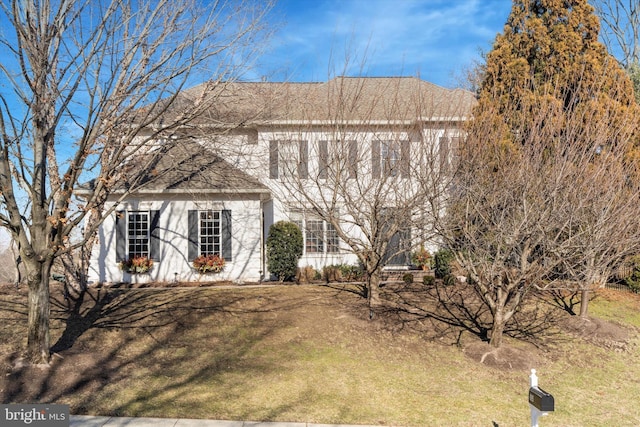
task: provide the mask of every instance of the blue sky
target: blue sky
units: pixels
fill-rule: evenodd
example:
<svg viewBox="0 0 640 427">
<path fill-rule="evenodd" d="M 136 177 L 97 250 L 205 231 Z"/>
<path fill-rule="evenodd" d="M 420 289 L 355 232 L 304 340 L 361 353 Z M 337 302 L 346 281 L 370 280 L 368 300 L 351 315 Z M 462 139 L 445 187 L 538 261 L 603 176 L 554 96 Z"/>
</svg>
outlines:
<svg viewBox="0 0 640 427">
<path fill-rule="evenodd" d="M 326 81 L 328 76 L 338 74 L 380 76 L 419 76 L 425 80 L 447 87 L 459 86 L 462 72 L 480 58 L 480 51 L 489 51 L 497 33 L 501 32 L 511 9 L 511 0 L 279 0 L 271 15 L 272 22 L 282 22 L 260 64 L 259 72 L 263 72 L 269 80 Z M 344 74 L 345 53 L 357 58 Z M 360 62 L 365 57 L 365 68 L 360 72 Z M 329 72 L 330 58 L 334 66 Z"/>
</svg>

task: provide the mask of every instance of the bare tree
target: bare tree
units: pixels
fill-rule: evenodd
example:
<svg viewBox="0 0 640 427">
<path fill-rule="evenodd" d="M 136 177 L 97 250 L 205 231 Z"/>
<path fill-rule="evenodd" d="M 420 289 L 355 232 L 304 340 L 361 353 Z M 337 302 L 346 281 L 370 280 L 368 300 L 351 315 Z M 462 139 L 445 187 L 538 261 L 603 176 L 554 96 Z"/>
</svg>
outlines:
<svg viewBox="0 0 640 427">
<path fill-rule="evenodd" d="M 129 190 L 134 190 L 142 177 L 152 169 L 166 148 L 166 144 L 153 143 L 181 134 L 177 131 L 208 110 L 227 82 L 240 75 L 261 45 L 260 40 L 265 34 L 261 21 L 269 7 L 245 2 L 214 1 L 202 6 L 195 1 L 118 1 L 96 2 L 89 0 L 15 0 L 1 3 L 0 12 L 6 25 L 0 38 L 0 68 L 6 85 L 0 91 L 0 181 L 1 201 L 0 224 L 7 229 L 18 246 L 29 289 L 29 309 L 27 355 L 32 362 L 40 363 L 49 361 L 49 278 L 54 261 L 87 243 L 101 221 L 102 205 L 113 186 L 125 183 Z M 204 80 L 210 81 L 201 95 L 185 101 L 180 89 Z M 84 188 L 84 198 L 76 203 L 71 198 L 80 181 L 92 179 L 94 185 Z M 73 232 L 88 218 L 83 235 L 72 242 Z M 128 160 L 136 158 L 136 168 L 127 167 Z M 148 154 L 140 161 L 140 152 Z"/>
<path fill-rule="evenodd" d="M 288 201 L 283 211 L 305 215 L 316 219 L 305 223 L 306 242 L 315 241 L 319 247 L 307 244 L 307 250 L 320 251 L 324 247 L 328 258 L 344 253 L 355 254 L 365 273 L 367 294 L 371 317 L 382 303 L 379 290 L 383 267 L 389 263 L 410 264 L 410 251 L 421 244 L 435 246 L 434 231 L 427 218 L 431 217 L 427 211 L 446 188 L 444 180 L 448 175 L 448 148 L 460 135 L 460 126 L 475 100 L 470 92 L 444 89 L 415 78 L 358 78 L 338 77 L 319 85 L 311 85 L 297 98 L 295 114 L 288 117 L 291 126 L 278 141 L 272 141 L 271 158 L 273 186 L 280 199 Z M 323 234 L 322 222 L 327 225 Z"/>
<path fill-rule="evenodd" d="M 579 288 L 586 295 L 590 289 L 601 284 L 617 261 L 637 248 L 638 228 L 634 223 L 640 213 L 634 161 L 630 158 L 633 148 L 635 125 L 633 108 L 621 115 L 617 103 L 585 104 L 566 109 L 554 94 L 546 97 L 523 99 L 517 110 L 495 114 L 488 105 L 470 123 L 466 140 L 459 153 L 459 162 L 444 215 L 440 219 L 442 235 L 467 273 L 474 290 L 492 315 L 486 322 L 491 346 L 498 347 L 502 344 L 503 332 L 532 290 Z"/>
<path fill-rule="evenodd" d="M 596 13 L 600 19 L 601 25 L 600 36 L 611 54 L 617 57 L 622 65 L 628 70 L 633 64 L 640 65 L 640 2 L 635 1 L 611 0 L 598 0 L 593 3 Z"/>
</svg>

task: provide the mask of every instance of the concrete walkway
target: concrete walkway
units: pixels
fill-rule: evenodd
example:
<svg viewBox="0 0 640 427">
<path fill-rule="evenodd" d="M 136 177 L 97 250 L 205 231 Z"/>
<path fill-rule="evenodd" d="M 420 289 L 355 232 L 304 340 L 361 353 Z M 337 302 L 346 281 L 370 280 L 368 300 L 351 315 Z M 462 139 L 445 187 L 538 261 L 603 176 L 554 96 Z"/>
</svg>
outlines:
<svg viewBox="0 0 640 427">
<path fill-rule="evenodd" d="M 263 422 L 241 421 L 201 420 L 200 419 L 156 418 L 107 417 L 105 416 L 92 416 L 70 415 L 70 427 L 174 427 L 357 427 L 353 426 L 330 424 L 295 423 L 291 422 Z M 359 427 L 381 427 L 379 426 L 356 426 Z"/>
</svg>

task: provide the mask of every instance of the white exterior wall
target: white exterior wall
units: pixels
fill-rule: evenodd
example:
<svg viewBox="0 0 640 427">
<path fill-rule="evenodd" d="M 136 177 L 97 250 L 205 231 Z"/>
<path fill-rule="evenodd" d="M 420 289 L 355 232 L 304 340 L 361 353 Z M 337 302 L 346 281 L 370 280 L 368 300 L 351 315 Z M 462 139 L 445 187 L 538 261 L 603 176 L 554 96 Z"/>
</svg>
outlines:
<svg viewBox="0 0 640 427">
<path fill-rule="evenodd" d="M 233 196 L 240 200 L 231 200 L 227 197 L 207 197 L 183 195 L 160 195 L 132 199 L 118 205 L 117 210 L 160 210 L 159 231 L 159 259 L 148 274 L 134 275 L 122 272 L 117 265 L 116 252 L 115 212 L 106 218 L 100 229 L 92 257 L 89 280 L 93 282 L 108 283 L 157 281 L 161 282 L 226 280 L 239 281 L 260 281 L 262 272 L 261 255 L 262 242 L 261 223 L 261 201 L 257 195 L 241 197 Z M 188 259 L 188 221 L 187 214 L 189 210 L 206 210 L 208 209 L 218 210 L 227 209 L 231 211 L 232 251 L 232 261 L 226 263 L 223 272 L 216 274 L 199 275 L 192 267 Z"/>
<path fill-rule="evenodd" d="M 288 186 L 282 177 L 270 179 L 269 150 L 271 141 L 308 141 L 308 159 L 309 185 L 304 187 L 307 194 L 319 196 L 319 191 L 328 190 L 318 186 L 311 177 L 317 176 L 319 168 L 318 141 L 336 141 L 336 135 L 331 131 L 319 127 L 301 131 L 292 126 L 287 128 L 275 129 L 268 127 L 259 130 L 257 138 L 251 140 L 239 139 L 227 145 L 233 147 L 238 145 L 242 147 L 241 153 L 230 150 L 225 158 L 245 172 L 259 180 L 270 189 L 273 200 L 265 214 L 264 237 L 266 241 L 270 225 L 281 220 L 291 220 L 290 215 L 292 209 L 305 209 L 304 202 L 299 201 L 295 194 L 290 194 L 299 184 Z M 410 140 L 410 169 L 412 174 L 424 167 L 424 160 L 426 156 L 438 157 L 440 136 L 458 136 L 457 129 L 445 129 L 444 124 L 439 126 L 428 126 L 422 129 L 421 134 L 397 130 L 390 130 L 375 132 L 363 127 L 354 127 L 351 131 L 341 132 L 340 139 L 346 141 L 358 141 L 358 159 L 359 179 L 372 179 L 371 175 L 372 159 L 371 155 L 372 147 L 371 141 L 375 138 L 382 140 Z M 358 264 L 358 258 L 345 243 L 341 241 L 340 252 L 336 254 L 323 254 L 305 253 L 299 261 L 299 267 L 311 266 L 318 270 L 327 265 L 334 264 Z M 362 231 L 353 226 L 353 232 L 363 238 Z M 427 243 L 428 250 L 436 249 L 435 242 Z M 405 182 L 410 186 L 415 182 L 408 178 Z M 341 213 L 349 210 L 337 208 Z M 389 205 L 394 206 L 391 199 Z M 303 129 L 308 126 L 302 125 Z"/>
<path fill-rule="evenodd" d="M 212 195 L 208 196 L 171 193 L 162 193 L 130 200 L 119 205 L 117 210 L 160 210 L 160 259 L 148 275 L 131 275 L 120 270 L 116 262 L 115 223 L 115 214 L 108 216 L 99 231 L 99 242 L 94 246 L 89 281 L 105 282 L 158 281 L 162 282 L 227 280 L 252 282 L 267 278 L 264 246 L 271 224 L 281 220 L 290 220 L 291 207 L 306 208 L 292 196 L 281 178 L 273 179 L 269 178 L 269 141 L 305 140 L 309 143 L 308 169 L 310 177 L 316 175 L 319 169 L 318 140 L 335 141 L 334 134 L 321 128 L 303 132 L 293 130 L 264 128 L 258 130 L 257 138 L 249 138 L 245 135 L 227 136 L 222 145 L 226 150 L 218 146 L 215 152 L 240 169 L 257 179 L 269 188 L 272 200 L 261 200 L 260 195 Z M 198 275 L 188 261 L 188 228 L 187 211 L 198 209 L 227 209 L 232 211 L 232 248 L 233 260 L 227 263 L 223 272 L 213 275 Z M 424 127 L 421 135 L 398 131 L 368 132 L 364 129 L 355 129 L 342 135 L 342 140 L 358 140 L 359 179 L 371 179 L 371 142 L 373 138 L 411 141 L 410 170 L 415 171 L 425 166 L 424 159 L 425 153 L 437 155 L 440 136 L 457 136 L 459 131 L 438 126 Z M 329 264 L 358 264 L 357 257 L 345 243 L 341 241 L 340 252 L 336 254 L 305 254 L 299 261 L 299 267 L 311 266 L 318 270 Z M 311 179 L 307 190 L 311 193 L 321 191 Z M 362 237 L 362 231 L 353 226 L 353 234 Z M 348 209 L 338 207 L 339 212 L 347 215 Z M 434 250 L 437 245 L 428 243 L 428 249 Z M 410 177 L 406 182 L 410 185 L 412 181 Z"/>
<path fill-rule="evenodd" d="M 289 192 L 297 188 L 297 184 L 288 186 L 282 178 L 270 179 L 269 174 L 269 145 L 271 141 L 308 141 L 308 169 L 310 177 L 317 175 L 319 168 L 318 141 L 332 141 L 337 139 L 335 133 L 319 128 L 300 131 L 293 129 L 278 129 L 264 128 L 259 131 L 257 139 L 251 144 L 244 145 L 242 155 L 232 156 L 231 162 L 244 171 L 258 179 L 270 189 L 273 199 L 270 213 L 265 216 L 265 240 L 270 225 L 281 220 L 290 220 L 291 204 L 304 209 Z M 443 126 L 428 126 L 421 130 L 421 135 L 416 135 L 409 132 L 392 130 L 374 132 L 355 127 L 352 132 L 343 132 L 339 138 L 344 141 L 357 141 L 359 154 L 359 179 L 371 179 L 372 151 L 371 141 L 375 138 L 382 140 L 410 140 L 410 169 L 412 173 L 426 166 L 422 163 L 426 157 L 438 158 L 440 137 L 447 136 L 451 137 L 460 135 L 458 129 L 447 129 Z M 304 254 L 298 263 L 300 267 L 311 266 L 318 270 L 327 265 L 334 264 L 358 264 L 358 258 L 345 243 L 341 243 L 340 254 Z M 311 194 L 316 193 L 318 198 L 320 190 L 311 179 L 305 190 Z M 416 242 L 416 244 L 426 243 L 428 249 L 432 251 L 438 248 L 434 242 Z M 362 231 L 354 227 L 354 233 L 363 238 Z M 405 182 L 410 187 L 414 181 L 409 177 Z M 341 213 L 349 209 L 339 209 Z M 394 204 L 390 200 L 390 206 Z"/>
</svg>

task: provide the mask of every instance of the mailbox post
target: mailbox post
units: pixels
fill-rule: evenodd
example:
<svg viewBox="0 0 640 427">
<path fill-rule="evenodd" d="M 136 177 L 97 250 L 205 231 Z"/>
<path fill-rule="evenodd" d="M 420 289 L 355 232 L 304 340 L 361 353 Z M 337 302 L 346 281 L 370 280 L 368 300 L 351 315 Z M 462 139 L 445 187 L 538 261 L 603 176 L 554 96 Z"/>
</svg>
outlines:
<svg viewBox="0 0 640 427">
<path fill-rule="evenodd" d="M 540 416 L 548 415 L 548 412 L 554 411 L 554 399 L 552 395 L 538 387 L 538 378 L 536 374 L 536 370 L 532 368 L 530 378 L 529 401 L 531 412 L 531 427 L 538 427 L 538 420 Z"/>
</svg>

